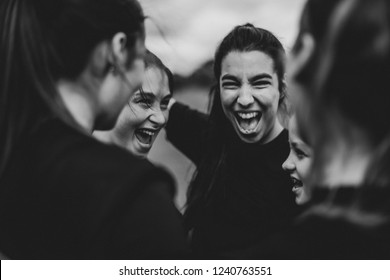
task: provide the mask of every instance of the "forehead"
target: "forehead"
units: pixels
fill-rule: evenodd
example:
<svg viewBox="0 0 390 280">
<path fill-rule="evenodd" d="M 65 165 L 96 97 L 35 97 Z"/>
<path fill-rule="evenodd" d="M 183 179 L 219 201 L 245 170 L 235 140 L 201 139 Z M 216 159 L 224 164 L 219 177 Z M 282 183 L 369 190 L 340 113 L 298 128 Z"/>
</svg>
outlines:
<svg viewBox="0 0 390 280">
<path fill-rule="evenodd" d="M 153 66 L 148 68 L 145 71 L 144 81 L 143 82 L 142 87 L 145 92 L 149 92 L 152 93 L 157 96 L 165 96 L 169 94 L 170 94 L 167 74 L 162 70 Z"/>
<path fill-rule="evenodd" d="M 289 134 L 290 142 L 300 144 L 305 144 L 305 143 L 301 138 L 299 134 L 299 133 L 296 116 L 295 115 L 291 117 L 289 121 Z"/>
<path fill-rule="evenodd" d="M 239 77 L 243 75 L 250 76 L 256 75 L 262 73 L 266 73 L 272 76 L 275 72 L 273 59 L 268 55 L 264 53 L 259 51 L 239 52 L 234 51 L 227 54 L 225 58 L 222 60 L 221 71 L 221 75 L 228 73 Z"/>
</svg>

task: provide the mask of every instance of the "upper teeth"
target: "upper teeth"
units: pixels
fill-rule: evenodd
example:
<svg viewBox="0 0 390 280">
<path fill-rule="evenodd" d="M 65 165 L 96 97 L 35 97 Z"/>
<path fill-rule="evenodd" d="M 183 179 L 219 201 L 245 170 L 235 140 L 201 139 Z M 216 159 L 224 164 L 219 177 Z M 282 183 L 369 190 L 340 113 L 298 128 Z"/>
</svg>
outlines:
<svg viewBox="0 0 390 280">
<path fill-rule="evenodd" d="M 146 134 L 150 136 L 152 136 L 156 133 L 151 131 L 145 130 L 141 130 L 141 132 Z"/>
<path fill-rule="evenodd" d="M 238 112 L 238 116 L 243 119 L 248 119 L 256 117 L 258 114 L 258 112 L 246 113 Z"/>
</svg>

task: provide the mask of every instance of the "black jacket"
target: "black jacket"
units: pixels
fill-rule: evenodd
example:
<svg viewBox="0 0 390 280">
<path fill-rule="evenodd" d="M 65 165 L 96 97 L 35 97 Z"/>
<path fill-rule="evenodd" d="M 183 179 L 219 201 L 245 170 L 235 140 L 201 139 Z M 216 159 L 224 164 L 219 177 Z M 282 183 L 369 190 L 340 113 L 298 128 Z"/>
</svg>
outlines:
<svg viewBox="0 0 390 280">
<path fill-rule="evenodd" d="M 172 201 L 173 190 L 173 181 L 167 173 L 145 160 L 139 159 L 120 148 L 103 144 L 90 137 L 79 132 L 56 119 L 46 121 L 20 142 L 0 183 L 0 249 L 10 259 L 122 259 L 177 258 L 186 253 L 187 245 L 181 218 Z"/>
</svg>

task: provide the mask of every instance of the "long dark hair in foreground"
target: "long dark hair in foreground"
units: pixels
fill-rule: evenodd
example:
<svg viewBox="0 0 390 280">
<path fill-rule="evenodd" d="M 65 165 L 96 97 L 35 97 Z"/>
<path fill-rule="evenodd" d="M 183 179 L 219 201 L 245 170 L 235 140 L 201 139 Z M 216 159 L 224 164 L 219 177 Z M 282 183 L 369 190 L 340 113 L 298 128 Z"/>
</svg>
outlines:
<svg viewBox="0 0 390 280">
<path fill-rule="evenodd" d="M 124 32 L 127 36 L 127 46 L 130 52 L 129 61 L 132 61 L 132 49 L 138 36 L 143 30 L 144 16 L 139 3 L 135 0 L 2 0 L 0 4 L 0 120 L 0 180 L 9 160 L 18 141 L 25 133 L 29 133 L 38 123 L 40 119 L 50 116 L 57 116 L 69 124 L 78 127 L 71 115 L 66 109 L 57 92 L 55 84 L 61 78 L 74 79 L 80 74 L 86 65 L 90 53 L 98 43 L 111 38 L 116 32 Z"/>
<path fill-rule="evenodd" d="M 329 132 L 342 126 L 355 127 L 365 135 L 365 139 L 374 151 L 370 166 L 365 176 L 366 184 L 380 186 L 390 186 L 390 180 L 390 127 L 388 121 L 390 117 L 390 100 L 389 96 L 390 88 L 388 81 L 390 70 L 390 2 L 385 0 L 344 0 L 339 2 L 334 12 L 328 19 L 326 33 L 320 41 L 316 42 L 319 46 L 307 65 L 301 70 L 306 75 L 298 75 L 297 79 L 309 89 L 305 96 L 310 105 L 311 118 L 301 122 L 303 130 L 309 135 L 314 146 L 315 159 L 313 169 L 313 178 L 315 182 L 325 174 L 321 174 L 323 163 L 327 156 L 326 143 L 332 140 Z M 333 118 L 338 115 L 345 123 L 335 123 Z"/>
<path fill-rule="evenodd" d="M 386 0 L 340 0 L 327 18 L 323 36 L 315 38 L 315 51 L 295 79 L 308 90 L 303 92 L 310 118 L 306 118 L 299 112 L 301 129 L 310 140 L 315 154 L 311 175 L 311 185 L 318 188 L 318 184 L 328 177 L 326 171 L 329 164 L 329 157 L 335 153 L 329 150 L 336 139 L 341 139 L 350 146 L 346 148 L 350 153 L 347 157 L 363 148 L 370 153 L 369 159 L 354 157 L 355 162 L 367 162 L 368 166 L 362 176 L 362 181 L 355 184 L 352 200 L 334 201 L 334 196 L 340 187 L 351 187 L 345 186 L 332 187 L 326 201 L 310 208 L 307 214 L 319 215 L 353 224 L 355 229 L 374 235 L 374 230 L 385 230 L 390 220 L 390 121 L 390 86 L 388 81 L 390 73 L 390 2 Z M 309 4 L 318 0 L 309 0 Z"/>
</svg>

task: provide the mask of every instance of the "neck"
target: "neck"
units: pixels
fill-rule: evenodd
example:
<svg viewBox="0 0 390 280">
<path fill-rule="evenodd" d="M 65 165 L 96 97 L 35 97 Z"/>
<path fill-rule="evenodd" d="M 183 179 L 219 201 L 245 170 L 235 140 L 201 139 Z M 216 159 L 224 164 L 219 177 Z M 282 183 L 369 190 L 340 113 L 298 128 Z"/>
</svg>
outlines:
<svg viewBox="0 0 390 280">
<path fill-rule="evenodd" d="M 283 127 L 278 120 L 276 120 L 273 128 L 264 140 L 261 141 L 263 145 L 264 144 L 271 142 L 273 140 L 282 132 L 283 128 Z"/>
<path fill-rule="evenodd" d="M 58 82 L 57 87 L 60 95 L 63 101 L 65 106 L 78 124 L 88 133 L 92 133 L 94 126 L 96 115 L 96 107 L 90 93 L 91 91 L 89 86 L 81 82 L 74 82 L 66 80 L 62 80 Z"/>
</svg>

